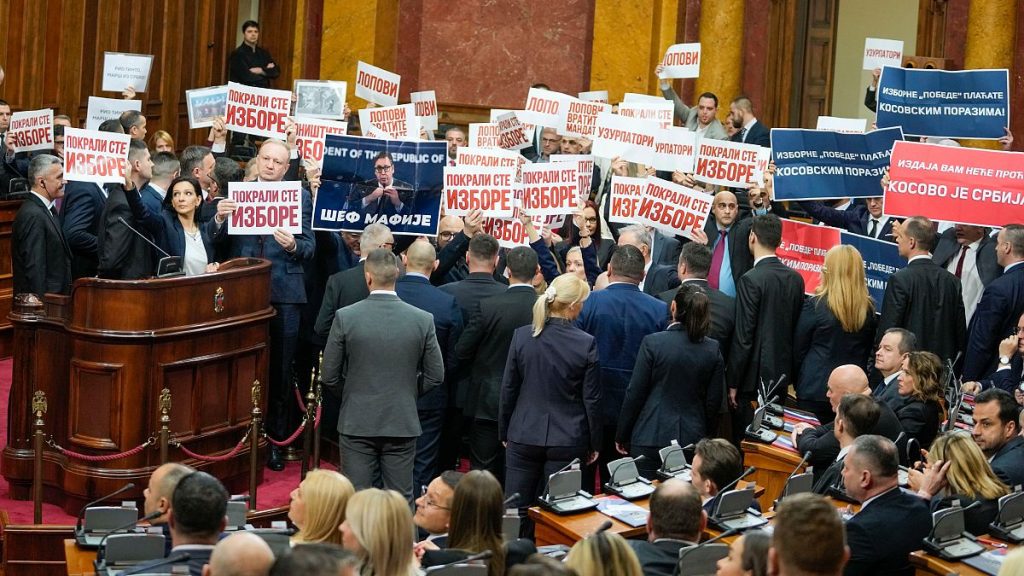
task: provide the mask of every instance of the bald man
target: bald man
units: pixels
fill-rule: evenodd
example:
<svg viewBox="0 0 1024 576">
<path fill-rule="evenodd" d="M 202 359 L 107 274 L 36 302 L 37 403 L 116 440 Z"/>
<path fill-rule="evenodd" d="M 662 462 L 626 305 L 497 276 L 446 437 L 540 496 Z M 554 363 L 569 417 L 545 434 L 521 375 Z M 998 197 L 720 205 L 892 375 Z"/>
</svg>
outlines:
<svg viewBox="0 0 1024 576">
<path fill-rule="evenodd" d="M 647 520 L 647 541 L 629 540 L 646 576 L 673 576 L 678 563 L 679 549 L 698 544 L 707 522 L 707 516 L 702 507 L 701 497 L 691 483 L 676 479 L 670 479 L 660 484 L 650 499 L 650 513 Z"/>
<path fill-rule="evenodd" d="M 210 562 L 204 566 L 202 572 L 203 576 L 266 576 L 274 562 L 275 558 L 268 544 L 261 538 L 251 533 L 242 531 L 235 533 L 220 541 L 214 548 L 210 558 Z"/>
<path fill-rule="evenodd" d="M 438 265 L 433 244 L 421 238 L 411 244 L 403 257 L 407 273 L 396 282 L 396 292 L 402 301 L 432 314 L 438 342 L 441 349 L 446 375 L 452 371 L 454 358 L 454 348 L 463 328 L 463 317 L 454 297 L 430 284 L 429 277 Z M 438 473 L 438 458 L 440 446 L 440 438 L 447 400 L 447 388 L 443 383 L 417 400 L 417 410 L 423 432 L 417 441 L 413 475 L 415 486 L 426 486 Z"/>
<path fill-rule="evenodd" d="M 792 434 L 793 443 L 802 454 L 813 452 L 807 463 L 814 467 L 815 479 L 820 477 L 836 459 L 841 449 L 834 432 L 835 422 L 815 427 L 805 423 L 795 424 Z M 829 376 L 826 395 L 834 412 L 837 412 L 842 397 L 847 394 L 872 395 L 867 377 L 862 368 L 855 365 L 843 365 L 834 369 Z M 903 430 L 898 419 L 892 409 L 884 403 L 879 403 L 880 414 L 876 425 L 868 432 L 886 437 L 894 441 L 899 440 L 898 444 L 901 463 L 906 461 L 905 438 L 899 438 Z"/>
<path fill-rule="evenodd" d="M 735 193 L 726 190 L 720 192 L 714 196 L 712 208 L 712 218 L 708 218 L 704 228 L 705 242 L 712 251 L 711 266 L 708 275 L 708 284 L 731 297 L 736 297 L 736 287 L 741 276 L 753 267 L 753 256 L 748 246 L 748 240 L 752 219 L 739 220 L 739 204 Z"/>
</svg>

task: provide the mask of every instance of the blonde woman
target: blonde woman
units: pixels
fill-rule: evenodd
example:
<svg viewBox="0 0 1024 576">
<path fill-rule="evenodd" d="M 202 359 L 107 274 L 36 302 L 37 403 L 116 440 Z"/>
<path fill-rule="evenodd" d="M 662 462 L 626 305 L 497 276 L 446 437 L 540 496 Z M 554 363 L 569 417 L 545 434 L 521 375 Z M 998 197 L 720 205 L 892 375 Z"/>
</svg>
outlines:
<svg viewBox="0 0 1024 576">
<path fill-rule="evenodd" d="M 358 492 L 349 499 L 345 519 L 339 527 L 342 537 L 343 547 L 356 555 L 360 563 L 359 575 L 364 576 L 414 576 L 417 572 L 413 550 L 414 527 L 408 503 L 404 497 L 396 491 L 370 488 Z"/>
<path fill-rule="evenodd" d="M 835 418 L 826 395 L 826 384 L 833 369 L 848 364 L 865 367 L 872 353 L 876 322 L 874 306 L 867 290 L 863 260 L 859 252 L 851 246 L 833 246 L 826 254 L 819 284 L 814 295 L 806 299 L 796 328 L 794 348 L 795 358 L 799 359 L 795 384 L 799 408 L 813 412 L 824 425 Z"/>
<path fill-rule="evenodd" d="M 150 140 L 150 145 L 153 153 L 164 152 L 175 153 L 175 144 L 173 139 L 167 131 L 161 130 L 157 130 L 152 136 Z"/>
<path fill-rule="evenodd" d="M 344 521 L 347 503 L 355 491 L 353 484 L 343 475 L 332 470 L 317 469 L 308 473 L 306 477 L 296 489 L 292 491 L 288 517 L 299 531 L 291 538 L 292 545 L 319 542 L 326 542 L 342 546 L 342 538 L 338 526 Z"/>
<path fill-rule="evenodd" d="M 906 356 L 902 364 L 902 372 L 898 379 L 898 391 L 901 403 L 894 410 L 908 438 L 916 438 L 922 447 L 927 449 L 935 438 L 942 418 L 941 389 L 942 366 L 938 356 L 933 353 L 925 351 L 912 351 Z"/>
<path fill-rule="evenodd" d="M 1024 548 L 1018 548 L 1007 555 L 998 573 L 998 576 L 1018 576 L 1024 573 Z"/>
<path fill-rule="evenodd" d="M 600 532 L 579 541 L 572 547 L 565 560 L 566 565 L 575 570 L 577 574 L 591 576 L 643 576 L 642 568 L 634 551 L 622 537 L 617 534 L 605 532 Z"/>
<path fill-rule="evenodd" d="M 600 399 L 597 350 L 594 338 L 573 325 L 590 291 L 586 281 L 573 274 L 561 274 L 537 299 L 533 309 L 533 323 L 516 330 L 513 334 L 501 387 L 499 423 L 499 437 L 507 447 L 505 495 L 520 493 L 519 505 L 527 506 L 542 493 L 547 477 L 576 458 L 588 463 L 596 460 L 601 438 Z"/>
</svg>

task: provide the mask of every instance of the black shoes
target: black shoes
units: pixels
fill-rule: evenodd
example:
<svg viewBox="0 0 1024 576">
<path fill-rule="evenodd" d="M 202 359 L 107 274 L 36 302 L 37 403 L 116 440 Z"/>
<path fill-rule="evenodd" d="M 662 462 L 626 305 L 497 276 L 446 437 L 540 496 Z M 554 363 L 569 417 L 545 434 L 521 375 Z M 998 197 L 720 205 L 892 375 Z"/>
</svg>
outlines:
<svg viewBox="0 0 1024 576">
<path fill-rule="evenodd" d="M 271 445 L 270 450 L 269 457 L 267 461 L 267 466 L 270 470 L 278 472 L 284 470 L 285 463 L 279 447 Z"/>
</svg>

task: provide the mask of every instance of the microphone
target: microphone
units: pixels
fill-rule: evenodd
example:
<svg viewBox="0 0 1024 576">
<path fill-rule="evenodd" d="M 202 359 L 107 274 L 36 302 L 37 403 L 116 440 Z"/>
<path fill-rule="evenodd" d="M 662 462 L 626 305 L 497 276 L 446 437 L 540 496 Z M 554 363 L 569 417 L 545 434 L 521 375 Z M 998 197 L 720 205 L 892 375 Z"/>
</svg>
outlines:
<svg viewBox="0 0 1024 576">
<path fill-rule="evenodd" d="M 736 534 L 740 532 L 740 530 L 736 528 L 731 528 L 710 539 L 700 543 L 697 545 L 698 547 L 713 543 L 728 537 Z"/>
<path fill-rule="evenodd" d="M 604 520 L 591 535 L 591 536 L 602 533 L 612 528 L 613 524 L 611 520 Z"/>
<path fill-rule="evenodd" d="M 784 483 L 784 488 L 793 477 L 794 477 L 804 464 L 808 461 L 811 456 L 813 452 L 811 450 L 807 450 L 804 455 L 800 461 L 789 475 Z"/>
<path fill-rule="evenodd" d="M 147 522 L 157 518 L 163 514 L 163 512 L 156 510 L 140 519 L 115 528 L 102 537 L 98 545 L 97 550 L 97 558 L 96 562 L 99 563 L 105 559 L 105 550 L 104 546 L 107 539 L 112 535 L 123 530 L 135 527 L 142 522 Z"/>
<path fill-rule="evenodd" d="M 508 507 L 515 503 L 520 497 L 520 493 L 517 492 L 512 494 L 504 500 L 503 506 Z"/>
<path fill-rule="evenodd" d="M 171 257 L 171 255 L 165 251 L 149 239 L 143 234 L 126 222 L 124 218 L 119 216 L 118 221 L 124 225 L 136 235 L 141 238 L 151 246 L 157 250 L 161 253 L 166 257 Z"/>
<path fill-rule="evenodd" d="M 712 500 L 710 510 L 714 513 L 718 501 L 724 493 L 728 492 L 733 488 L 744 478 L 756 470 L 756 467 L 750 466 L 739 476 L 725 487 L 719 490 L 715 497 Z"/>
<path fill-rule="evenodd" d="M 544 493 L 546 497 L 550 498 L 550 484 L 551 478 L 573 467 L 574 466 L 579 465 L 581 461 L 579 457 L 577 457 L 557 471 L 553 474 L 549 476 L 545 486 L 545 490 Z"/>
<path fill-rule="evenodd" d="M 81 532 L 85 513 L 87 509 L 135 487 L 135 483 L 129 482 L 120 488 L 85 505 L 80 511 L 77 517 L 75 530 L 76 534 Z"/>
<path fill-rule="evenodd" d="M 638 462 L 646 459 L 646 455 L 640 455 L 634 458 L 628 458 L 617 465 L 612 471 L 610 475 L 610 480 L 609 484 L 616 486 L 620 484 L 615 480 L 618 470 L 622 467 L 629 464 Z"/>
</svg>

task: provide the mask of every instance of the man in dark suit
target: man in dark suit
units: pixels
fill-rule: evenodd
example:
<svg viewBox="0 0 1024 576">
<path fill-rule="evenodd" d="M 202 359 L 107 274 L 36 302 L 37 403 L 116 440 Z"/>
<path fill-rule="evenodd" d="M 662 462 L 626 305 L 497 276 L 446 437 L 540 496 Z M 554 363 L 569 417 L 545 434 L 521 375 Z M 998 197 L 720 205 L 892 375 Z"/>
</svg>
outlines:
<svg viewBox="0 0 1024 576">
<path fill-rule="evenodd" d="M 60 209 L 62 230 L 72 252 L 72 275 L 74 279 L 95 276 L 98 263 L 98 247 L 96 234 L 106 201 L 109 189 L 117 185 L 103 185 L 87 182 L 68 182 Z"/>
<path fill-rule="evenodd" d="M 680 287 L 667 290 L 659 294 L 658 298 L 670 305 L 682 285 L 693 284 L 702 288 L 708 293 L 711 303 L 711 328 L 708 336 L 718 340 L 723 357 L 727 361 L 735 320 L 735 299 L 716 289 L 710 287 L 707 279 L 712 256 L 711 250 L 698 242 L 689 242 L 683 245 L 678 259 L 677 274 L 681 281 Z"/>
<path fill-rule="evenodd" d="M 734 438 L 738 444 L 753 416 L 752 402 L 756 401 L 760 382 L 778 381 L 783 375 L 792 375 L 794 363 L 792 345 L 796 324 L 801 310 L 804 294 L 804 283 L 802 277 L 779 260 L 775 253 L 781 242 L 782 225 L 778 217 L 770 214 L 752 218 L 748 246 L 754 257 L 754 267 L 741 277 L 737 286 L 736 323 L 728 363 L 730 404 L 736 412 L 738 420 L 734 419 Z"/>
<path fill-rule="evenodd" d="M 955 276 L 936 264 L 931 255 L 935 239 L 932 222 L 924 217 L 913 217 L 893 227 L 900 255 L 908 260 L 908 265 L 890 276 L 885 292 L 881 315 L 877 330 L 876 341 L 880 341 L 886 330 L 893 327 L 903 327 L 914 333 L 917 338 L 917 349 L 935 353 L 943 361 L 956 359 L 966 346 L 966 330 L 965 311 L 960 282 Z"/>
<path fill-rule="evenodd" d="M 411 245 L 403 257 L 406 267 L 406 274 L 396 282 L 396 292 L 400 300 L 432 314 L 437 340 L 442 353 L 446 376 L 454 370 L 456 360 L 454 350 L 463 328 L 463 320 L 455 298 L 429 283 L 429 276 L 437 265 L 434 248 L 427 240 L 418 240 Z M 436 476 L 441 433 L 447 401 L 447 387 L 444 383 L 420 397 L 417 402 L 417 410 L 422 432 L 417 440 L 414 470 L 414 486 L 425 486 Z"/>
<path fill-rule="evenodd" d="M 1000 479 L 1011 487 L 1024 484 L 1024 439 L 1020 435 L 1021 430 L 1019 423 L 1020 406 L 1016 402 L 1012 394 L 1003 390 L 992 388 L 975 395 L 975 405 L 973 414 L 974 424 L 972 431 L 972 436 L 978 446 L 989 460 L 993 470 Z"/>
<path fill-rule="evenodd" d="M 315 333 L 325 340 L 332 325 L 335 312 L 344 307 L 363 300 L 370 294 L 366 283 L 363 262 L 370 251 L 381 248 L 390 249 L 394 246 L 394 237 L 389 228 L 383 224 L 373 223 L 364 229 L 359 241 L 361 257 L 357 265 L 333 274 L 328 278 L 323 299 L 314 328 Z"/>
<path fill-rule="evenodd" d="M 988 283 L 969 323 L 967 347 L 962 378 L 966 381 L 975 381 L 987 376 L 996 370 L 999 360 L 997 352 L 999 341 L 1014 332 L 1016 320 L 1024 313 L 1024 248 L 1024 225 L 1011 224 L 999 231 L 994 243 L 997 263 L 1003 270 L 1003 274 Z"/>
<path fill-rule="evenodd" d="M 737 221 L 739 212 L 737 197 L 732 191 L 724 190 L 714 196 L 712 208 L 712 217 L 707 219 L 704 230 L 706 238 L 703 240 L 712 251 L 712 257 L 708 275 L 708 285 L 731 297 L 735 297 L 738 280 L 753 266 L 753 256 L 748 247 L 748 238 L 752 219 L 745 219 Z"/>
<path fill-rule="evenodd" d="M 606 289 L 592 292 L 576 321 L 578 327 L 595 337 L 600 360 L 600 382 L 602 393 L 602 414 L 604 425 L 599 464 L 602 485 L 609 479 L 606 464 L 617 457 L 614 442 L 619 414 L 632 373 L 641 341 L 646 335 L 663 330 L 669 324 L 664 304 L 656 298 L 640 292 L 638 285 L 644 277 L 645 254 L 631 244 L 621 244 L 611 257 L 608 274 L 611 282 Z M 620 236 L 620 240 L 627 235 L 627 227 Z"/>
<path fill-rule="evenodd" d="M 806 493 L 789 496 L 780 505 L 775 516 L 771 545 L 768 551 L 768 573 L 780 576 L 812 574 L 819 576 L 840 576 L 851 550 L 847 547 L 843 522 L 834 505 L 822 496 Z"/>
<path fill-rule="evenodd" d="M 169 191 L 171 182 L 180 174 L 181 164 L 177 157 L 169 152 L 158 152 L 152 156 L 151 179 L 141 188 L 140 198 L 149 211 L 154 214 L 159 214 L 163 207 L 164 198 Z"/>
<path fill-rule="evenodd" d="M 22 203 L 13 222 L 11 240 L 11 257 L 14 294 L 32 293 L 41 298 L 46 293 L 68 294 L 71 286 L 71 254 L 60 227 L 53 201 L 64 196 L 63 168 L 59 159 L 55 156 L 44 154 L 36 156 L 31 162 L 28 171 L 31 188 L 30 194 Z"/>
<path fill-rule="evenodd" d="M 805 201 L 798 204 L 812 217 L 830 226 L 844 229 L 852 233 L 892 242 L 892 226 L 894 219 L 883 214 L 883 197 L 864 198 L 864 203 L 853 204 L 849 209 L 841 210 L 827 206 L 821 201 Z"/>
<path fill-rule="evenodd" d="M 679 562 L 679 549 L 697 545 L 707 524 L 707 515 L 702 509 L 700 496 L 691 484 L 677 479 L 670 479 L 660 484 L 651 496 L 649 503 L 650 513 L 647 520 L 647 540 L 626 540 L 636 554 L 645 576 L 671 576 L 677 573 Z"/>
<path fill-rule="evenodd" d="M 464 473 L 453 470 L 446 470 L 424 487 L 422 493 L 416 500 L 413 520 L 420 532 L 426 534 L 424 540 L 428 541 L 442 549 L 447 548 L 447 541 L 451 515 L 451 505 L 455 490 Z"/>
<path fill-rule="evenodd" d="M 903 405 L 903 400 L 898 391 L 898 379 L 902 372 L 902 362 L 910 352 L 916 350 L 917 342 L 916 336 L 911 332 L 903 328 L 890 328 L 883 335 L 878 344 L 872 371 L 873 387 L 872 395 L 877 400 L 885 404 L 894 410 Z"/>
<path fill-rule="evenodd" d="M 498 403 L 505 365 L 514 330 L 531 323 L 533 307 L 537 300 L 537 294 L 532 285 L 532 280 L 539 269 L 537 253 L 530 247 L 516 247 L 506 254 L 506 267 L 510 273 L 510 285 L 506 292 L 485 298 L 479 302 L 478 312 L 469 322 L 456 347 L 456 356 L 459 363 L 465 363 L 469 371 L 469 385 L 465 407 L 465 415 L 472 420 L 469 437 L 470 462 L 473 469 L 486 469 L 503 482 L 505 455 L 498 438 Z"/>
<path fill-rule="evenodd" d="M 397 258 L 389 249 L 377 249 L 370 252 L 364 263 L 366 282 L 371 291 L 367 299 L 338 310 L 324 351 L 323 378 L 326 387 L 342 399 L 338 428 L 342 471 L 350 478 L 357 489 L 380 487 L 397 491 L 413 502 L 413 475 L 416 440 L 422 432 L 417 412 L 416 399 L 441 384 L 444 378 L 444 364 L 431 315 L 401 301 L 394 291 L 399 269 Z M 401 319 L 395 322 L 384 322 L 382 318 Z"/>
<path fill-rule="evenodd" d="M 415 190 L 412 184 L 394 178 L 394 161 L 390 153 L 386 151 L 380 151 L 374 159 L 374 166 L 375 178 L 367 180 L 355 186 L 348 200 L 348 210 L 355 211 L 359 214 L 377 216 L 382 215 L 409 214 L 413 212 L 415 207 Z"/>
<path fill-rule="evenodd" d="M 104 207 L 97 234 L 98 265 L 96 274 L 102 278 L 130 280 L 152 277 L 155 268 L 152 258 L 152 248 L 139 234 L 147 234 L 141 228 L 134 217 L 125 195 L 129 183 L 132 190 L 139 190 L 152 176 L 153 164 L 149 152 L 143 140 L 132 139 L 130 143 L 128 156 L 129 174 L 125 187 L 111 187 Z"/>
<path fill-rule="evenodd" d="M 694 456 L 691 462 L 691 482 L 701 497 L 703 509 L 709 516 L 713 511 L 716 496 L 743 473 L 742 456 L 738 449 L 725 439 L 717 438 L 704 438 L 697 443 L 694 450 Z"/>
<path fill-rule="evenodd" d="M 729 139 L 734 142 L 753 144 L 764 147 L 770 148 L 770 130 L 761 123 L 755 117 L 751 100 L 745 96 L 739 96 L 733 100 L 730 106 L 730 114 L 729 119 L 737 132 Z"/>
<path fill-rule="evenodd" d="M 844 492 L 841 473 L 844 465 L 844 459 L 850 447 L 856 438 L 876 428 L 881 412 L 881 406 L 868 396 L 861 394 L 845 394 L 838 403 L 833 424 L 833 436 L 840 449 L 833 461 L 819 472 L 815 465 L 815 481 L 812 492 L 826 496 L 832 495 L 835 491 Z"/>
<path fill-rule="evenodd" d="M 617 246 L 631 245 L 640 250 L 644 258 L 644 276 L 639 285 L 640 290 L 649 295 L 654 296 L 668 289 L 678 286 L 679 282 L 674 266 L 656 264 L 652 258 L 652 235 L 648 229 L 640 225 L 631 225 L 620 229 Z"/>
<path fill-rule="evenodd" d="M 681 247 L 679 240 L 671 236 L 666 235 L 656 229 L 650 229 L 651 239 L 652 237 L 651 258 L 652 263 L 656 265 L 673 267 L 676 265 Z"/>
<path fill-rule="evenodd" d="M 965 311 L 966 320 L 970 322 L 985 287 L 1002 274 L 1002 268 L 998 263 L 995 249 L 996 241 L 989 234 L 989 229 L 979 226 L 957 224 L 938 235 L 933 253 L 933 260 L 960 279 Z"/>
</svg>

